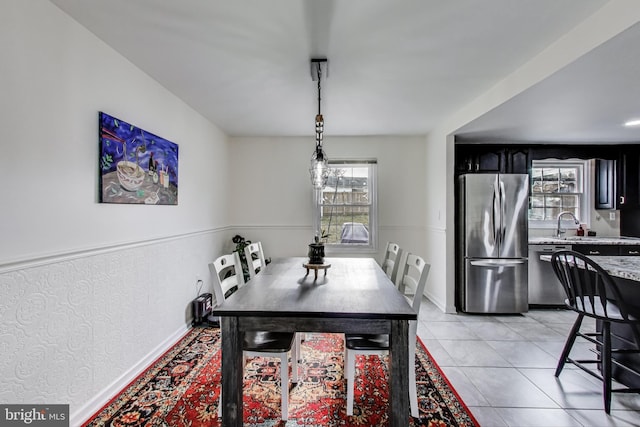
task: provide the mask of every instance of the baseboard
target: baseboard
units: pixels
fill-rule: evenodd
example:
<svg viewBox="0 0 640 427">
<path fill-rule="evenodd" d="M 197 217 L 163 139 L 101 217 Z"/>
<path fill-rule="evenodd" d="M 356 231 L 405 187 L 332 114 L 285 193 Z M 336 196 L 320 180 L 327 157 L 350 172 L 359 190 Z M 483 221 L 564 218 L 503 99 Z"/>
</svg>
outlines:
<svg viewBox="0 0 640 427">
<path fill-rule="evenodd" d="M 447 312 L 445 306 L 442 301 L 438 299 L 435 295 L 427 290 L 425 290 L 424 295 L 435 305 L 444 313 L 446 313 Z"/>
<path fill-rule="evenodd" d="M 156 360 L 172 347 L 176 343 L 190 330 L 191 326 L 187 324 L 177 330 L 133 366 L 100 392 L 92 398 L 80 408 L 70 414 L 70 427 L 80 426 L 98 411 L 102 408 L 114 397 L 127 386 Z"/>
</svg>

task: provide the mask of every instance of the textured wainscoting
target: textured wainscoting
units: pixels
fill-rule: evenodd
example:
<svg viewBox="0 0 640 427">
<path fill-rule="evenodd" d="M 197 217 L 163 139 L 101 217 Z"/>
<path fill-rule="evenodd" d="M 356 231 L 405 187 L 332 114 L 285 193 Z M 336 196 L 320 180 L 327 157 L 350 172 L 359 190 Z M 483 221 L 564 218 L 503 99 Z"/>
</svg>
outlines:
<svg viewBox="0 0 640 427">
<path fill-rule="evenodd" d="M 7 403 L 69 403 L 73 426 L 80 422 L 103 404 L 110 394 L 126 384 L 137 372 L 174 342 L 187 330 L 191 317 L 191 300 L 197 295 L 196 278 L 203 278 L 205 285 L 202 292 L 211 290 L 207 263 L 221 252 L 227 238 L 224 230 L 216 230 L 145 242 L 52 257 L 45 261 L 28 261 L 0 269 L 0 380 L 0 401 Z"/>
</svg>

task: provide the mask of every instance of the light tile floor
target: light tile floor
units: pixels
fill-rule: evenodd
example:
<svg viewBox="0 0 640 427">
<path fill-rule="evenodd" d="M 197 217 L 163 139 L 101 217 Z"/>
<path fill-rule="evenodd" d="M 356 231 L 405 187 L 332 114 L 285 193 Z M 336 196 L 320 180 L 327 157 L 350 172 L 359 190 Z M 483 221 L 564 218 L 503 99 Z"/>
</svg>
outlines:
<svg viewBox="0 0 640 427">
<path fill-rule="evenodd" d="M 640 426 L 640 394 L 613 394 L 611 415 L 607 416 L 603 409 L 601 382 L 572 365 L 567 365 L 558 379 L 554 375 L 558 358 L 576 316 L 571 310 L 537 309 L 521 315 L 492 315 L 446 314 L 425 298 L 422 302 L 419 318 L 418 334 L 424 344 L 482 427 L 503 426 L 598 426 Z M 574 345 L 574 352 L 586 353 L 586 358 L 593 358 L 587 342 Z"/>
</svg>

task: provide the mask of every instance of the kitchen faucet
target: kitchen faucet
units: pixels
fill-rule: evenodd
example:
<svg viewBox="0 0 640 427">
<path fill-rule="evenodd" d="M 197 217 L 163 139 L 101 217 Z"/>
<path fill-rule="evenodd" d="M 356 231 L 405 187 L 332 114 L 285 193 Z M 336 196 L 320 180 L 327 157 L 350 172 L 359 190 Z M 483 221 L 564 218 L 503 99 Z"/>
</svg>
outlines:
<svg viewBox="0 0 640 427">
<path fill-rule="evenodd" d="M 556 237 L 562 237 L 562 235 L 567 231 L 563 229 L 561 227 L 561 219 L 563 215 L 567 215 L 571 216 L 574 220 L 575 224 L 579 224 L 579 221 L 573 213 L 569 211 L 564 211 L 560 213 L 559 212 L 557 219 L 557 224 Z"/>
</svg>

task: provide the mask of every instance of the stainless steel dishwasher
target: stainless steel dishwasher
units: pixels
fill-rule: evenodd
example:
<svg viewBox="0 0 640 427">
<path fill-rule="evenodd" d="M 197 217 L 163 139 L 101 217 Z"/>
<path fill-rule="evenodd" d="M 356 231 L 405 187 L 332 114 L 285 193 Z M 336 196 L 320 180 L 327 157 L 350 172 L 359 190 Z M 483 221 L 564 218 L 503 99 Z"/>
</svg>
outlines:
<svg viewBox="0 0 640 427">
<path fill-rule="evenodd" d="M 549 255 L 556 251 L 566 249 L 571 249 L 572 245 L 550 245 L 530 244 L 528 252 L 529 267 L 528 274 L 528 301 L 529 305 L 549 306 L 564 306 L 564 301 L 566 296 L 564 291 L 552 268 L 551 263 L 540 259 L 540 255 Z"/>
</svg>

